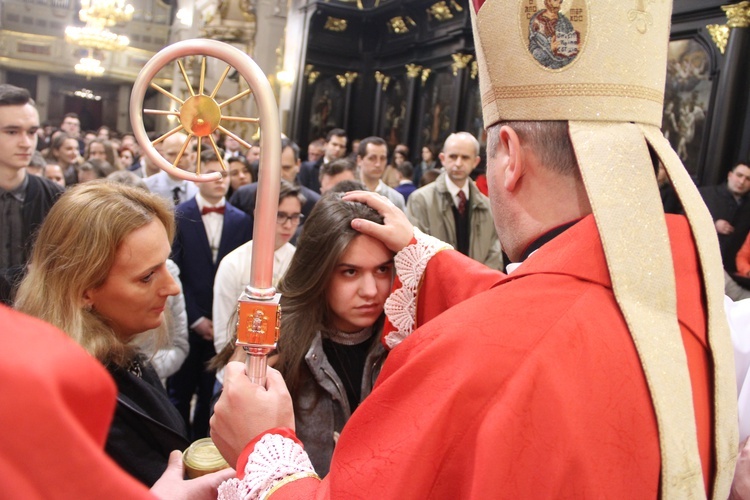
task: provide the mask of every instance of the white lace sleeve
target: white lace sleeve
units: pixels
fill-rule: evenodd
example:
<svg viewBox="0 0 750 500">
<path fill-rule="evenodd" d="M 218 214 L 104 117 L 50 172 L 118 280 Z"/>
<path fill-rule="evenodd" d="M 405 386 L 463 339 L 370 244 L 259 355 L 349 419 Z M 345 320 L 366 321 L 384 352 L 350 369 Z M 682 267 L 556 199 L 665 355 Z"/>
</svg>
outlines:
<svg viewBox="0 0 750 500">
<path fill-rule="evenodd" d="M 403 286 L 394 291 L 385 302 L 385 311 L 388 318 L 395 330 L 386 335 L 385 340 L 388 347 L 392 349 L 410 335 L 414 329 L 416 320 L 417 294 L 420 283 L 428 262 L 434 255 L 443 250 L 454 249 L 451 245 L 424 233 L 415 227 L 414 232 L 416 243 L 405 247 L 397 253 L 394 259 L 397 275 Z"/>
<path fill-rule="evenodd" d="M 219 500 L 252 500 L 265 498 L 279 486 L 292 480 L 307 477 L 317 477 L 308 456 L 300 444 L 289 438 L 276 434 L 266 434 L 258 442 L 249 456 L 245 469 L 245 475 L 242 480 L 235 478 L 226 481 L 219 486 L 218 495 Z"/>
</svg>

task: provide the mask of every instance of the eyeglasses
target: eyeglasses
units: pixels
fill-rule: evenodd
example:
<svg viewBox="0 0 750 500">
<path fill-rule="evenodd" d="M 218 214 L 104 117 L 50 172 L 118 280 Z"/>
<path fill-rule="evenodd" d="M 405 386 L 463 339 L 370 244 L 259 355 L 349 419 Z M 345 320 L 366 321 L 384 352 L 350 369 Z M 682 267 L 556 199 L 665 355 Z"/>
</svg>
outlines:
<svg viewBox="0 0 750 500">
<path fill-rule="evenodd" d="M 304 215 L 300 213 L 289 214 L 284 212 L 278 212 L 276 220 L 277 224 L 282 225 L 286 223 L 287 221 L 291 221 L 294 226 L 298 224 L 304 219 Z"/>
</svg>

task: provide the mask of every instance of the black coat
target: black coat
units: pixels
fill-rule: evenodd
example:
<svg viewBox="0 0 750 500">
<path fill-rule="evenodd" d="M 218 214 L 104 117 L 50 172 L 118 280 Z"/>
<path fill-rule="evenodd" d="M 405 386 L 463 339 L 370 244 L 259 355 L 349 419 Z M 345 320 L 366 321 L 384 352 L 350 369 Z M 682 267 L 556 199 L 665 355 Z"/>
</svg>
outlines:
<svg viewBox="0 0 750 500">
<path fill-rule="evenodd" d="M 167 394 L 156 373 L 150 365 L 144 363 L 142 379 L 123 369 L 108 367 L 110 373 L 114 379 L 118 389 L 117 403 L 114 416 L 105 447 L 107 453 L 125 470 L 150 488 L 160 477 L 166 469 L 170 452 L 176 449 L 184 451 L 190 444 L 182 417 L 169 400 Z"/>
<path fill-rule="evenodd" d="M 252 183 L 241 187 L 234 193 L 230 199 L 230 203 L 254 218 L 254 213 L 257 195 L 257 183 Z M 306 201 L 302 207 L 301 212 L 306 217 L 308 217 L 314 206 L 322 196 L 301 184 L 297 186 L 300 189 L 300 193 L 304 196 Z"/>
<path fill-rule="evenodd" d="M 317 193 L 320 193 L 320 182 L 319 178 L 320 168 L 323 163 L 323 157 L 314 162 L 310 161 L 303 162 L 298 173 L 297 178 L 300 185 L 304 186 Z"/>
<path fill-rule="evenodd" d="M 38 230 L 52 206 L 63 192 L 63 188 L 43 177 L 27 174 L 28 184 L 22 211 L 22 235 L 24 239 L 24 262 L 30 257 L 35 237 Z M 25 274 L 25 266 L 17 266 L 0 270 L 0 302 L 11 304 L 12 289 L 16 287 Z"/>
<path fill-rule="evenodd" d="M 731 274 L 736 271 L 735 257 L 750 231 L 750 204 L 749 195 L 745 195 L 738 204 L 725 183 L 719 185 L 703 187 L 699 191 L 715 223 L 719 219 L 728 221 L 735 229 L 733 233 L 729 235 L 718 234 L 718 238 L 725 269 Z"/>
</svg>

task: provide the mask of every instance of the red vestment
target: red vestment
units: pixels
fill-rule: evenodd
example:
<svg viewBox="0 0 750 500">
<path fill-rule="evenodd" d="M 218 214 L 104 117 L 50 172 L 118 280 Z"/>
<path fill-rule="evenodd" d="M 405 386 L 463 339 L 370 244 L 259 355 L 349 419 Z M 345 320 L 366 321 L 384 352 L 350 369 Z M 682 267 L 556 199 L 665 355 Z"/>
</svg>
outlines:
<svg viewBox="0 0 750 500">
<path fill-rule="evenodd" d="M 0 427 L 3 433 L 0 442 L 0 497 L 17 499 L 128 499 L 153 498 L 146 487 L 125 473 L 103 451 L 114 410 L 117 391 L 114 383 L 101 365 L 61 331 L 46 323 L 0 306 L 0 324 L 4 326 L 0 339 L 0 395 Z"/>
<path fill-rule="evenodd" d="M 656 421 L 645 377 L 633 341 L 612 292 L 609 274 L 593 216 L 587 217 L 540 248 L 510 276 L 493 272 L 453 251 L 440 252 L 428 263 L 419 297 L 418 325 L 424 325 L 391 351 L 375 387 L 344 428 L 334 454 L 330 474 L 321 482 L 305 478 L 281 487 L 271 498 L 593 498 L 657 498 L 659 489 L 660 457 Z M 691 376 L 699 447 L 707 485 L 713 478 L 711 382 L 700 274 L 689 226 L 682 216 L 667 216 L 677 279 L 678 313 Z"/>
</svg>

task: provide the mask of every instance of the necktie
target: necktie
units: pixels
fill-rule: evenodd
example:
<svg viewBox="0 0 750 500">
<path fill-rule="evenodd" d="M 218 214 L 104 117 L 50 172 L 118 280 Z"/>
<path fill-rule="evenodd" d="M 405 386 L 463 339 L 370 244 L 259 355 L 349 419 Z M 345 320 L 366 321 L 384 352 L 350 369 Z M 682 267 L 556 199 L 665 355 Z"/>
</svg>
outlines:
<svg viewBox="0 0 750 500">
<path fill-rule="evenodd" d="M 459 200 L 458 204 L 457 209 L 460 215 L 462 216 L 465 214 L 467 201 L 465 193 L 463 191 L 459 191 L 457 196 Z"/>
<path fill-rule="evenodd" d="M 201 211 L 201 215 L 205 215 L 209 213 L 215 213 L 222 214 L 222 216 L 225 212 L 225 206 L 216 207 L 212 207 L 204 206 Z"/>
<path fill-rule="evenodd" d="M 172 191 L 173 195 L 173 201 L 175 206 L 179 204 L 181 200 L 180 199 L 180 194 L 181 190 L 179 187 L 175 187 Z"/>
</svg>

